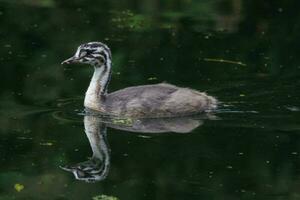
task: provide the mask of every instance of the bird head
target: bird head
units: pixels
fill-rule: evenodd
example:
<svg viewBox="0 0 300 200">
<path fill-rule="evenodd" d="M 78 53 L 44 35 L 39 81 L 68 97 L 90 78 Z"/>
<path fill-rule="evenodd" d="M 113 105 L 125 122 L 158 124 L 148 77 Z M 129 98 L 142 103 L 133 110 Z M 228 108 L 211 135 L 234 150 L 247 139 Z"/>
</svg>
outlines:
<svg viewBox="0 0 300 200">
<path fill-rule="evenodd" d="M 91 42 L 80 45 L 79 48 L 78 46 L 76 53 L 71 57 L 62 62 L 61 64 L 68 64 L 79 63 L 88 64 L 96 67 L 100 67 L 107 64 L 109 62 L 111 62 L 111 53 L 109 48 L 104 44 L 100 42 Z"/>
</svg>

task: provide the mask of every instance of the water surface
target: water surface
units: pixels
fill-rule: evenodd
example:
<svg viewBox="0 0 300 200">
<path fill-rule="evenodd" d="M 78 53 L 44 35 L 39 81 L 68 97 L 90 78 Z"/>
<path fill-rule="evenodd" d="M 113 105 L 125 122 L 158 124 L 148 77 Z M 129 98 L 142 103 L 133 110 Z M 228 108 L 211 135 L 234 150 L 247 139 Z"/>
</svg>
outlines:
<svg viewBox="0 0 300 200">
<path fill-rule="evenodd" d="M 178 0 L 170 1 L 124 1 L 120 2 L 102 1 L 84 1 L 26 0 L 16 1 L 0 0 L 0 65 L 1 78 L 0 83 L 0 152 L 1 156 L 0 177 L 0 199 L 91 199 L 96 196 L 105 195 L 123 200 L 144 199 L 299 199 L 300 172 L 299 101 L 300 71 L 299 46 L 300 18 L 298 1 L 275 1 L 269 2 L 237 0 L 189 1 Z M 166 82 L 207 92 L 220 100 L 223 104 L 214 115 L 192 121 L 189 133 L 173 133 L 174 129 L 169 129 L 163 133 L 145 133 L 141 130 L 133 132 L 125 128 L 118 129 L 110 123 L 106 126 L 105 144 L 103 160 L 97 160 L 99 166 L 109 157 L 109 167 L 101 180 L 93 181 L 78 180 L 70 173 L 61 168 L 90 160 L 93 155 L 89 140 L 84 131 L 83 99 L 93 68 L 85 66 L 61 66 L 60 62 L 72 55 L 78 45 L 89 41 L 102 41 L 110 46 L 113 56 L 113 77 L 108 90 L 114 91 L 128 86 Z M 180 120 L 176 125 L 189 125 L 191 121 Z M 163 126 L 161 121 L 152 124 Z"/>
</svg>

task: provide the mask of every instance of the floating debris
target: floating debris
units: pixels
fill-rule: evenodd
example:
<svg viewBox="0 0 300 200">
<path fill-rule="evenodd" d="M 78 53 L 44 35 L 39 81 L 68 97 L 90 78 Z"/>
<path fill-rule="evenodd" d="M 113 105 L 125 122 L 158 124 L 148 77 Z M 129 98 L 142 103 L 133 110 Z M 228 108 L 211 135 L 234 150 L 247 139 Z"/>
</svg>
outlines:
<svg viewBox="0 0 300 200">
<path fill-rule="evenodd" d="M 19 136 L 21 137 L 17 137 L 17 139 L 24 140 L 32 140 L 34 138 L 29 137 L 25 137 Z"/>
<path fill-rule="evenodd" d="M 113 119 L 112 122 L 113 124 L 124 125 L 131 126 L 133 122 L 133 120 L 129 118 L 124 118 L 126 119 Z"/>
<path fill-rule="evenodd" d="M 138 135 L 138 137 L 143 138 L 147 138 L 145 139 L 152 138 L 151 136 L 143 135 Z"/>
<path fill-rule="evenodd" d="M 44 143 L 40 143 L 40 145 L 45 146 L 53 146 L 53 143 L 51 142 L 46 142 Z"/>
<path fill-rule="evenodd" d="M 204 61 L 211 62 L 218 62 L 223 63 L 234 64 L 243 66 L 247 66 L 246 64 L 239 61 L 234 61 L 222 59 L 207 58 L 204 58 Z"/>
<path fill-rule="evenodd" d="M 119 200 L 117 197 L 104 195 L 98 195 L 100 196 L 96 196 L 91 199 L 93 200 Z"/>
<path fill-rule="evenodd" d="M 285 106 L 286 109 L 290 111 L 296 112 L 300 111 L 300 108 L 295 106 Z"/>
<path fill-rule="evenodd" d="M 152 18 L 146 15 L 143 15 L 135 13 L 129 10 L 124 10 L 126 11 L 118 12 L 113 12 L 113 14 L 117 17 L 112 18 L 111 20 L 113 24 L 115 24 L 116 27 L 122 29 L 128 29 L 138 31 L 148 30 L 152 25 L 154 22 Z"/>
<path fill-rule="evenodd" d="M 150 77 L 146 80 L 152 81 L 153 80 L 157 80 L 157 77 Z"/>
<path fill-rule="evenodd" d="M 15 190 L 18 192 L 22 191 L 24 189 L 24 185 L 20 184 L 21 183 L 16 183 L 14 186 Z"/>
</svg>

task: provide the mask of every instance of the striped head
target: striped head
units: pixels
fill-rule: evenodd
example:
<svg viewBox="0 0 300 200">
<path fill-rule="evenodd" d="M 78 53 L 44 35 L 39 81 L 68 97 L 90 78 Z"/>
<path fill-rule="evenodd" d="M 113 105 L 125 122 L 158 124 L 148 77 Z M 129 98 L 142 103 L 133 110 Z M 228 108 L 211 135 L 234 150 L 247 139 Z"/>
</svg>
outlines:
<svg viewBox="0 0 300 200">
<path fill-rule="evenodd" d="M 75 55 L 68 59 L 62 62 L 61 64 L 66 64 L 79 63 L 88 64 L 96 67 L 100 67 L 109 64 L 111 64 L 111 53 L 109 48 L 104 44 L 100 42 L 88 42 L 90 43 L 83 44 L 78 47 L 76 52 Z"/>
</svg>

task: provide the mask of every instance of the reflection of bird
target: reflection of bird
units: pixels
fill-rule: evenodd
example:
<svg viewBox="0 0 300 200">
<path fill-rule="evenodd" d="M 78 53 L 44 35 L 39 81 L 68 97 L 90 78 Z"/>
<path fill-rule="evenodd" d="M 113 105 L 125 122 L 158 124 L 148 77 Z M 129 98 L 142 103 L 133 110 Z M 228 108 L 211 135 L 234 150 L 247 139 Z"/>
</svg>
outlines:
<svg viewBox="0 0 300 200">
<path fill-rule="evenodd" d="M 213 119 L 215 116 L 209 116 L 205 115 L 194 117 L 173 118 L 151 119 L 139 119 L 131 120 L 127 119 L 125 120 L 113 118 L 114 119 L 106 118 L 102 118 L 96 115 L 84 115 L 84 122 L 85 132 L 88 138 L 90 145 L 92 149 L 93 153 L 92 157 L 86 161 L 60 167 L 64 170 L 72 173 L 78 181 L 79 180 L 89 182 L 94 182 L 104 180 L 107 176 L 109 171 L 110 165 L 110 149 L 107 140 L 107 127 L 131 132 L 155 134 L 170 133 L 170 132 L 177 133 L 188 133 L 195 129 L 203 124 L 203 119 Z"/>
<path fill-rule="evenodd" d="M 146 118 L 183 116 L 195 114 L 203 112 L 209 112 L 217 107 L 217 102 L 215 98 L 191 89 L 177 87 L 173 85 L 164 83 L 152 85 L 145 85 L 127 88 L 108 94 L 107 93 L 107 89 L 111 75 L 111 53 L 109 48 L 105 44 L 98 42 L 90 42 L 79 46 L 74 56 L 62 62 L 62 64 L 79 63 L 83 63 L 93 65 L 95 70 L 84 100 L 85 107 L 94 110 L 111 115 L 120 116 Z"/>
<path fill-rule="evenodd" d="M 72 165 L 61 167 L 63 170 L 68 171 L 73 173 L 76 179 L 83 180 L 87 182 L 91 182 L 100 181 L 106 178 L 109 170 L 110 164 L 110 150 L 106 138 L 106 131 L 107 129 L 105 124 L 99 122 L 99 118 L 92 116 L 85 116 L 84 119 L 85 131 L 90 143 L 93 152 L 93 156 L 89 160 Z"/>
<path fill-rule="evenodd" d="M 203 124 L 204 120 L 209 119 L 215 119 L 217 118 L 213 115 L 204 114 L 206 115 L 189 116 L 185 117 L 161 118 L 154 118 L 132 119 L 112 119 L 111 121 L 107 120 L 106 121 L 108 127 L 112 128 L 131 132 L 142 133 L 154 133 L 158 134 L 171 132 L 176 133 L 188 133 L 192 131 Z"/>
</svg>

